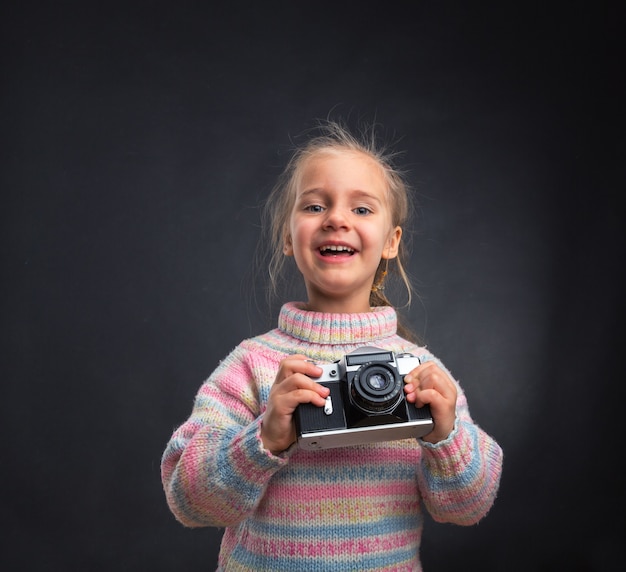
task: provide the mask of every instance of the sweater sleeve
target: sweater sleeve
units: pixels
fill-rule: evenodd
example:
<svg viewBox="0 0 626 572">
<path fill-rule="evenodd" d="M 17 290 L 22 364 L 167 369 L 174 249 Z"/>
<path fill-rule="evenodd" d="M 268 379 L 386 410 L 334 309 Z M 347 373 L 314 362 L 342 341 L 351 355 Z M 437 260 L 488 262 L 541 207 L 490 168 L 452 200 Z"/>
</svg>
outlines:
<svg viewBox="0 0 626 572">
<path fill-rule="evenodd" d="M 503 453 L 497 442 L 473 422 L 470 415 L 465 394 L 456 381 L 458 390 L 455 428 L 446 440 L 433 444 L 420 440 L 423 450 L 422 459 L 418 472 L 418 479 L 425 506 L 435 521 L 464 525 L 471 525 L 476 523 L 488 513 L 494 502 L 498 491 L 502 469 Z"/>
<path fill-rule="evenodd" d="M 190 527 L 207 526 L 225 527 L 241 522 L 257 506 L 272 475 L 287 462 L 286 456 L 274 456 L 263 447 L 260 434 L 262 420 L 256 383 L 242 349 L 237 347 L 219 366 L 199 390 L 189 419 L 175 430 L 164 451 L 161 463 L 161 475 L 168 505 L 176 518 L 183 524 Z"/>
</svg>

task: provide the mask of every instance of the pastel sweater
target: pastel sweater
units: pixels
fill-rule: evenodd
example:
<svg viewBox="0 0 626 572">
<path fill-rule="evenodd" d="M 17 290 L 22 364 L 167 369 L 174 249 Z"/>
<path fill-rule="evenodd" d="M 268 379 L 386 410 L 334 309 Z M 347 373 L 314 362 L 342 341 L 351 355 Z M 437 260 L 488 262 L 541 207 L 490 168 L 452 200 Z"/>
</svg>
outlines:
<svg viewBox="0 0 626 572">
<path fill-rule="evenodd" d="M 217 571 L 286 571 L 290 572 L 343 571 L 421 571 L 419 552 L 425 506 L 435 521 L 471 525 L 487 515 L 498 490 L 503 454 L 498 444 L 471 420 L 465 397 L 458 383 L 457 420 L 449 439 L 434 445 L 414 439 L 308 452 L 294 446 L 277 457 L 264 448 L 259 434 L 269 393 L 281 360 L 290 354 L 303 354 L 318 362 L 332 362 L 364 344 L 398 352 L 410 352 L 425 359 L 436 359 L 427 349 L 414 346 L 396 334 L 397 317 L 393 308 L 383 306 L 365 314 L 327 314 L 303 311 L 296 302 L 282 306 L 277 329 L 244 341 L 225 358 L 198 391 L 190 418 L 174 432 L 162 456 L 162 479 L 168 505 L 175 516 L 183 525 L 225 527 Z"/>
</svg>

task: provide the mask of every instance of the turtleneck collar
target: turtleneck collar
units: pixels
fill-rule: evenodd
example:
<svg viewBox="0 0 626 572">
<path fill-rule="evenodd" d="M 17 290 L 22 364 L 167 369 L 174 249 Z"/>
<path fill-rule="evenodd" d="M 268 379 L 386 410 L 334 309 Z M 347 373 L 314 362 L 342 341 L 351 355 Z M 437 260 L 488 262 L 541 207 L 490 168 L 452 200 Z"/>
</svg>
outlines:
<svg viewBox="0 0 626 572">
<path fill-rule="evenodd" d="M 307 311 L 302 309 L 304 303 L 290 302 L 282 306 L 278 320 L 278 328 L 286 334 L 310 343 L 323 344 L 364 344 L 396 334 L 397 328 L 397 315 L 394 308 L 385 306 L 372 308 L 372 311 L 364 313 L 328 313 Z"/>
</svg>

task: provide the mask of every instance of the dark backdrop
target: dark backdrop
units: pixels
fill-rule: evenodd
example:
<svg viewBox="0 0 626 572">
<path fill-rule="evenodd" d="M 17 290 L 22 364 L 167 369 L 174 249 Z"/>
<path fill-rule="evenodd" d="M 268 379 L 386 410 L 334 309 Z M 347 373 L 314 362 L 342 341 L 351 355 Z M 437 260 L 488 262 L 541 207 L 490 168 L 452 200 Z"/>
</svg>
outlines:
<svg viewBox="0 0 626 572">
<path fill-rule="evenodd" d="M 216 529 L 185 530 L 168 512 L 160 482 L 159 459 L 172 430 L 186 419 L 199 384 L 242 338 L 273 327 L 276 307 L 266 311 L 253 300 L 263 287 L 250 271 L 259 234 L 258 206 L 283 166 L 291 138 L 327 114 L 378 121 L 400 150 L 419 204 L 410 269 L 420 294 L 408 313 L 411 325 L 464 384 L 473 416 L 505 449 L 505 468 L 499 497 L 489 517 L 471 529 L 427 522 L 423 545 L 425 570 L 611 570 L 616 558 L 624 559 L 624 481 L 620 468 L 624 371 L 620 339 L 624 309 L 623 232 L 623 64 L 618 51 L 619 19 L 609 3 L 465 3 L 433 2 L 276 3 L 60 1 L 5 3 L 1 13 L 2 367 L 2 546 L 0 564 L 3 570 L 213 570 L 221 532 Z"/>
</svg>

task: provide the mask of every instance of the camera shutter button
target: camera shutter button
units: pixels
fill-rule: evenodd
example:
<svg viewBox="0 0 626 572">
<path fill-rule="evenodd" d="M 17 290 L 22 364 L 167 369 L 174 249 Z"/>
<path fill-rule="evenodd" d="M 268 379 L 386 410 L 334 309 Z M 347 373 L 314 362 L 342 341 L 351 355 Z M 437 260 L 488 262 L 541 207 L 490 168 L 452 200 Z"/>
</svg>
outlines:
<svg viewBox="0 0 626 572">
<path fill-rule="evenodd" d="M 324 406 L 324 412 L 326 415 L 330 415 L 334 412 L 333 411 L 332 399 L 330 395 L 326 398 Z"/>
</svg>

